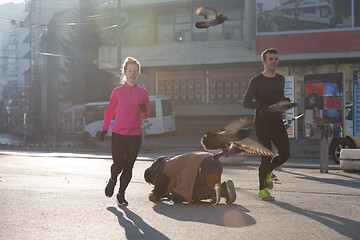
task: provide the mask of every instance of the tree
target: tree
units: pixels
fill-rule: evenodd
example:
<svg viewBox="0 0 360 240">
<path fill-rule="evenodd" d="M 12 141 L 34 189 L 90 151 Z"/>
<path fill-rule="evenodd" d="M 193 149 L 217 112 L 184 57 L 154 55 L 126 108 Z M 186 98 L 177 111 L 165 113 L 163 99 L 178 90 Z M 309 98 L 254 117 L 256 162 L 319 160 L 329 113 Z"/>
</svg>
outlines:
<svg viewBox="0 0 360 240">
<path fill-rule="evenodd" d="M 104 101 L 109 99 L 109 96 L 114 86 L 114 74 L 105 70 L 98 69 L 98 48 L 103 44 L 100 36 L 101 30 L 99 22 L 100 13 L 98 2 L 94 0 L 80 0 L 78 5 L 75 7 L 72 22 L 72 29 L 70 30 L 68 39 L 63 39 L 63 48 L 67 56 L 69 56 L 65 64 L 64 74 L 68 80 L 63 84 L 64 102 L 71 102 L 73 105 L 96 101 Z"/>
</svg>

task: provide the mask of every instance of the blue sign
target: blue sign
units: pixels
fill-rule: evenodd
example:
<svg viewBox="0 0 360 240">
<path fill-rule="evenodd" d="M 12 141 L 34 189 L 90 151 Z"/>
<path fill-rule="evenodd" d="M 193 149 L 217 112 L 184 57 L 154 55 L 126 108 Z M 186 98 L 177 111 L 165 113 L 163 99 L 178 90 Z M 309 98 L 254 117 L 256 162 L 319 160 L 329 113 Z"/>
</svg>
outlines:
<svg viewBox="0 0 360 240">
<path fill-rule="evenodd" d="M 354 79 L 353 92 L 354 90 L 353 97 L 353 116 L 354 136 L 359 137 L 360 137 L 360 70 L 355 70 L 353 76 L 354 74 Z"/>
</svg>

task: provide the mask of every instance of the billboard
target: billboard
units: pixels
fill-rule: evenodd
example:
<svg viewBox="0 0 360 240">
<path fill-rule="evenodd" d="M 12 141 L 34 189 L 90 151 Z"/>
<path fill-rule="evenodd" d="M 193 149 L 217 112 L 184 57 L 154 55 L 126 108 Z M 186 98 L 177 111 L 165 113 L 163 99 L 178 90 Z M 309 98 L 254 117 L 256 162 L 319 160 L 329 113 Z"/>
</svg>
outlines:
<svg viewBox="0 0 360 240">
<path fill-rule="evenodd" d="M 319 137 L 326 130 L 331 132 L 331 136 L 336 137 L 341 137 L 343 133 L 343 97 L 344 73 L 327 73 L 325 74 L 312 74 L 304 76 L 305 92 L 304 106 L 305 110 L 304 112 L 305 116 L 305 137 Z"/>
<path fill-rule="evenodd" d="M 360 51 L 360 40 L 358 37 L 360 26 L 360 0 L 260 0 L 256 0 L 256 47 L 258 55 L 265 49 L 271 46 L 279 50 L 282 54 L 299 53 L 332 52 L 355 51 Z"/>
</svg>

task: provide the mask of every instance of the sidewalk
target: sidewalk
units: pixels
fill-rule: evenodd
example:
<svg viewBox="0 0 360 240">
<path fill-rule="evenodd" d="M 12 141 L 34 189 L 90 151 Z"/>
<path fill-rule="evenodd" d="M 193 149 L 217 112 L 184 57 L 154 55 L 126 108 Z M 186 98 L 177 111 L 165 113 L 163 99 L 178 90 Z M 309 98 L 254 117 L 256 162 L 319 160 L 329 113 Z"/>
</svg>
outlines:
<svg viewBox="0 0 360 240">
<path fill-rule="evenodd" d="M 143 150 L 162 149 L 185 149 L 204 150 L 200 142 L 202 135 L 198 134 L 193 134 L 191 135 L 175 135 L 153 136 L 148 136 L 146 137 L 142 147 Z M 291 155 L 293 157 L 319 157 L 320 153 L 320 144 L 318 140 L 311 140 L 302 138 L 298 140 L 294 139 L 290 139 Z"/>
<path fill-rule="evenodd" d="M 139 157 L 145 156 L 145 159 L 156 159 L 159 155 L 169 156 L 169 157 L 192 151 L 205 151 L 200 143 L 202 135 L 200 133 L 184 135 L 173 133 L 153 136 L 145 136 L 139 153 Z M 10 135 L 0 134 L 0 149 L 16 151 L 16 150 L 35 151 L 63 152 L 84 153 L 101 153 L 111 158 L 111 142 L 109 138 L 102 142 L 92 138 L 92 145 L 85 145 L 78 141 L 72 141 L 56 143 L 36 144 L 28 144 L 23 140 Z M 318 140 L 302 139 L 296 140 L 290 138 L 291 157 L 283 166 L 314 168 L 319 168 L 320 150 L 320 144 Z M 259 156 L 253 155 L 240 154 L 234 158 L 242 158 L 234 161 L 229 158 L 222 157 L 224 165 L 240 165 L 244 164 L 257 166 L 260 160 Z M 329 168 L 334 169 L 339 169 L 339 165 L 334 164 L 331 158 L 329 161 Z M 219 152 L 214 150 L 214 153 Z"/>
<path fill-rule="evenodd" d="M 174 149 L 182 150 L 195 151 L 204 150 L 200 142 L 202 135 L 200 134 L 195 134 L 181 135 L 173 133 L 151 136 L 147 136 L 143 139 L 141 151 L 168 150 L 176 150 Z M 108 138 L 103 142 L 93 139 L 93 146 L 87 146 L 83 144 L 78 140 L 71 140 L 64 142 L 52 142 L 32 144 L 21 138 L 10 134 L 0 134 L 0 144 L 2 148 L 11 148 L 15 149 L 22 148 L 33 149 L 37 150 L 53 148 L 59 148 L 64 149 L 69 148 L 95 151 L 110 148 L 110 138 Z M 319 141 L 306 139 L 295 140 L 290 138 L 291 152 L 292 157 L 305 157 L 303 156 L 314 157 L 319 156 Z"/>
</svg>

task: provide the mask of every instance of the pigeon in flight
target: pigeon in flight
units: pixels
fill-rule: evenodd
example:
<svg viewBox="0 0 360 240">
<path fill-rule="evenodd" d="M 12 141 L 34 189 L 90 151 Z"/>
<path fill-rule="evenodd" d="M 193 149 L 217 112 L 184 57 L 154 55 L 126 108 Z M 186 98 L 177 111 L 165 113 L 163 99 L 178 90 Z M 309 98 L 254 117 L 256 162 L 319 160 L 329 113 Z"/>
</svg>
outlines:
<svg viewBox="0 0 360 240">
<path fill-rule="evenodd" d="M 211 8 L 205 7 L 203 6 L 196 9 L 195 10 L 195 14 L 199 16 L 203 16 L 205 19 L 205 21 L 203 22 L 197 22 L 195 23 L 195 27 L 199 29 L 200 28 L 207 28 L 211 26 L 215 26 L 220 24 L 227 20 L 228 18 L 222 14 L 217 15 L 217 11 Z"/>
<path fill-rule="evenodd" d="M 235 154 L 243 152 L 250 154 L 257 154 L 267 156 L 273 156 L 274 153 L 254 140 L 248 138 L 253 131 L 253 121 L 243 118 L 239 119 L 231 122 L 224 127 L 221 131 L 217 132 L 206 132 L 201 139 L 201 143 L 205 150 L 215 150 L 219 149 L 222 151 L 220 153 L 215 155 L 214 158 L 220 157 L 224 155 L 228 157 Z"/>
<path fill-rule="evenodd" d="M 229 143 L 236 141 L 241 140 L 249 136 L 253 132 L 253 128 L 252 123 L 249 119 L 241 118 L 240 119 L 233 121 L 226 125 L 218 132 L 206 132 L 202 138 L 201 143 L 206 150 L 213 150 L 225 148 Z"/>
<path fill-rule="evenodd" d="M 280 101 L 267 107 L 263 109 L 261 109 L 260 114 L 264 113 L 273 112 L 282 112 L 287 111 L 285 110 L 295 107 L 299 106 L 296 104 L 298 103 L 291 103 L 289 99 L 287 98 L 285 99 Z"/>
</svg>

